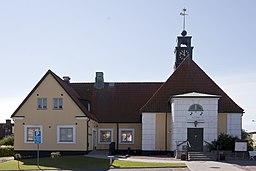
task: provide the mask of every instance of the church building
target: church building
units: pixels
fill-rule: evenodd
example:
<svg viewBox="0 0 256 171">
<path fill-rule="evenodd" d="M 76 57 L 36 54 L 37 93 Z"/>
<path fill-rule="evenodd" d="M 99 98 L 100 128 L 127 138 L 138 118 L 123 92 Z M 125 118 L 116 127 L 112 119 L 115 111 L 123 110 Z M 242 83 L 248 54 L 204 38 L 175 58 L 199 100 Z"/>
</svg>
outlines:
<svg viewBox="0 0 256 171">
<path fill-rule="evenodd" d="M 175 58 L 174 71 L 166 81 L 162 82 L 104 82 L 104 73 L 97 71 L 94 84 L 89 82 L 73 83 L 68 76 L 61 78 L 49 69 L 11 116 L 15 123 L 15 151 L 25 155 L 32 154 L 36 154 L 37 147 L 35 143 L 35 131 L 40 131 L 41 138 L 40 143 L 40 149 L 41 153 L 47 155 L 54 151 L 60 151 L 61 154 L 86 154 L 91 151 L 96 150 L 108 150 L 111 142 L 114 146 L 115 151 L 121 153 L 128 150 L 134 154 L 148 154 L 171 153 L 182 148 L 189 143 L 190 151 L 204 151 L 209 143 L 217 139 L 219 134 L 224 133 L 241 138 L 242 122 L 242 116 L 245 111 L 230 98 L 199 66 L 193 59 L 193 47 L 191 43 L 191 38 L 184 29 L 181 35 L 177 37 L 177 45 L 175 48 Z"/>
</svg>

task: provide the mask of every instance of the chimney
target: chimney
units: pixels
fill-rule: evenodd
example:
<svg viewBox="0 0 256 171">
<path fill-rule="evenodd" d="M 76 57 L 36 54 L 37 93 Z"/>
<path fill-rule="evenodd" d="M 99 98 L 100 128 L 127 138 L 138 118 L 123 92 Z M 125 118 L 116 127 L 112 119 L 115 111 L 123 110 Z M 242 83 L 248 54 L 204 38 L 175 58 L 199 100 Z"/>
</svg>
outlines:
<svg viewBox="0 0 256 171">
<path fill-rule="evenodd" d="M 97 89 L 103 89 L 104 87 L 104 79 L 103 72 L 96 72 L 95 83 L 94 87 Z"/>
<path fill-rule="evenodd" d="M 63 81 L 64 81 L 68 83 L 70 82 L 70 77 L 68 76 L 63 76 Z"/>
<path fill-rule="evenodd" d="M 11 124 L 11 120 L 10 119 L 6 119 L 6 124 L 12 125 Z"/>
</svg>

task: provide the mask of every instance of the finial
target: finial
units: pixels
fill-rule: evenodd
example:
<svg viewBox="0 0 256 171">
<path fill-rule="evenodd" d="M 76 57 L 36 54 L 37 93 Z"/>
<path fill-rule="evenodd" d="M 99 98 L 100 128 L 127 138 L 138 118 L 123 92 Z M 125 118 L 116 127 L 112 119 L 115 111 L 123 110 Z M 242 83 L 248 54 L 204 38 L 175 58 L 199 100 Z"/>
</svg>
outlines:
<svg viewBox="0 0 256 171">
<path fill-rule="evenodd" d="M 187 9 L 185 8 L 183 8 L 182 12 L 179 14 L 183 16 L 183 30 L 181 34 L 182 36 L 186 36 L 187 32 L 185 30 L 185 16 L 189 14 L 186 14 Z"/>
</svg>

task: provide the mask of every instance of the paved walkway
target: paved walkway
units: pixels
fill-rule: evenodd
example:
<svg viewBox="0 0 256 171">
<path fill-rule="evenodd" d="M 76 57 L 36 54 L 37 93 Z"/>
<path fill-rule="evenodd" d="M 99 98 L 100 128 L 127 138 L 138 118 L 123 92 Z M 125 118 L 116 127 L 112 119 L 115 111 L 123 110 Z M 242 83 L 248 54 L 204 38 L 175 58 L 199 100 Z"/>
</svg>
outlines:
<svg viewBox="0 0 256 171">
<path fill-rule="evenodd" d="M 212 161 L 187 161 L 186 164 L 191 171 L 222 171 L 245 171 L 241 168 L 237 167 L 232 164 L 222 162 Z"/>
<path fill-rule="evenodd" d="M 256 159 L 255 161 L 251 160 L 229 160 L 224 162 L 212 161 L 184 161 L 178 160 L 174 158 L 166 156 L 132 156 L 127 158 L 124 156 L 115 156 L 117 159 L 122 160 L 136 161 L 151 162 L 163 162 L 168 163 L 172 162 L 177 163 L 184 163 L 186 164 L 188 168 L 172 168 L 169 170 L 176 171 L 256 171 Z M 85 156 L 91 157 L 104 158 L 108 158 L 108 153 L 103 151 L 96 151 Z"/>
</svg>

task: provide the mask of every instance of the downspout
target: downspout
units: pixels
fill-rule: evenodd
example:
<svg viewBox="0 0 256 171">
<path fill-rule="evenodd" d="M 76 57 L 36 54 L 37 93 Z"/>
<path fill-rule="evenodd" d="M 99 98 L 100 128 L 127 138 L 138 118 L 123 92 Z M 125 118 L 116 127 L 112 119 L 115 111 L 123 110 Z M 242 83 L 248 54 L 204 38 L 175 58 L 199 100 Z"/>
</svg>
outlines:
<svg viewBox="0 0 256 171">
<path fill-rule="evenodd" d="M 90 117 L 87 121 L 87 141 L 86 150 L 88 153 L 89 147 L 89 125 Z"/>
<path fill-rule="evenodd" d="M 168 129 L 167 125 L 168 121 L 167 123 L 167 113 L 166 111 L 165 122 L 165 150 L 167 153 L 167 127 Z"/>
<path fill-rule="evenodd" d="M 119 142 L 119 125 L 120 124 L 116 123 L 117 127 L 117 135 L 116 133 L 117 137 L 116 136 L 117 140 L 117 144 L 116 142 L 117 151 L 119 154 L 119 144 L 118 146 Z"/>
</svg>

